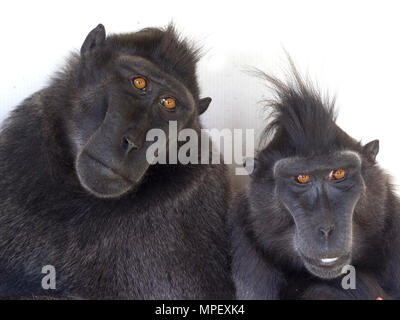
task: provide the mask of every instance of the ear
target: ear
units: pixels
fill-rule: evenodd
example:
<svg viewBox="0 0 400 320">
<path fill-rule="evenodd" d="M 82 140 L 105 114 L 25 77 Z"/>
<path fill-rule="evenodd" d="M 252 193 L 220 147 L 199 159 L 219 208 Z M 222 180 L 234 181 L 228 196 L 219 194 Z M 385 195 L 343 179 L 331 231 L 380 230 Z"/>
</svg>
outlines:
<svg viewBox="0 0 400 320">
<path fill-rule="evenodd" d="M 378 154 L 379 150 L 379 140 L 373 140 L 365 145 L 363 148 L 363 153 L 370 161 L 375 162 L 377 154 Z"/>
<path fill-rule="evenodd" d="M 245 159 L 243 165 L 247 172 L 249 176 L 253 176 L 252 175 L 255 171 L 258 165 L 258 159 L 249 157 Z"/>
<path fill-rule="evenodd" d="M 106 35 L 104 25 L 100 24 L 88 34 L 81 48 L 81 56 L 97 47 L 101 46 L 104 43 Z"/>
<path fill-rule="evenodd" d="M 211 103 L 212 99 L 209 97 L 205 97 L 207 98 L 200 99 L 199 102 L 199 115 L 203 114 L 208 108 L 210 103 Z"/>
</svg>

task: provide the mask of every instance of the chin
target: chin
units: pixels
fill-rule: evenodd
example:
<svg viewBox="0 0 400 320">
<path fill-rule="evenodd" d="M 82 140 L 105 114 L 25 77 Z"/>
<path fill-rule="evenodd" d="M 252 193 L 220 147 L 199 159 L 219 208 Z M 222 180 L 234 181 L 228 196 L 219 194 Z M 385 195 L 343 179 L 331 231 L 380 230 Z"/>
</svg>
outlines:
<svg viewBox="0 0 400 320">
<path fill-rule="evenodd" d="M 322 279 L 333 279 L 338 277 L 342 275 L 342 270 L 345 266 L 350 264 L 351 261 L 350 254 L 346 254 L 339 257 L 336 257 L 320 259 L 306 257 L 302 255 L 302 259 L 305 267 L 311 274 Z"/>
</svg>

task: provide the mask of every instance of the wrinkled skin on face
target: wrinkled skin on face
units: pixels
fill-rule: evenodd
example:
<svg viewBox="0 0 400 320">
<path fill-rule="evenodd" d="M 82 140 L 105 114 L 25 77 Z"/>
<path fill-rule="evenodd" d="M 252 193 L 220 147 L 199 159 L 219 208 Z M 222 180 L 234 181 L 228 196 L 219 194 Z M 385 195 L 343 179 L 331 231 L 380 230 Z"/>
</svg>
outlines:
<svg viewBox="0 0 400 320">
<path fill-rule="evenodd" d="M 169 121 L 177 121 L 178 130 L 194 124 L 199 114 L 206 110 L 211 100 L 208 98 L 196 101 L 193 95 L 183 83 L 173 76 L 161 70 L 158 66 L 147 59 L 124 52 L 115 52 L 106 59 L 98 59 L 105 39 L 104 27 L 100 25 L 89 34 L 81 50 L 83 79 L 80 94 L 76 97 L 72 116 L 69 124 L 70 140 L 73 146 L 76 172 L 82 186 L 89 192 L 97 197 L 106 198 L 120 197 L 130 191 L 140 183 L 150 166 L 152 159 L 146 159 L 146 149 L 154 142 L 146 141 L 146 135 L 149 130 L 155 128 L 163 130 L 168 138 Z M 177 103 L 174 109 L 168 109 L 162 103 L 163 99 L 173 97 Z M 139 78 L 145 80 L 144 88 L 136 88 L 134 80 Z"/>
<path fill-rule="evenodd" d="M 293 239 L 295 248 L 307 269 L 313 274 L 321 278 L 334 278 L 340 275 L 344 266 L 350 263 L 352 250 L 353 224 L 353 213 L 361 194 L 365 188 L 364 182 L 361 173 L 361 160 L 358 154 L 354 152 L 338 152 L 329 156 L 323 156 L 309 159 L 296 157 L 283 159 L 277 162 L 274 167 L 274 176 L 276 183 L 276 195 L 292 217 L 294 222 L 294 232 Z M 330 180 L 330 173 L 338 168 L 346 171 L 343 179 Z M 298 183 L 296 176 L 306 174 L 310 179 L 305 183 Z"/>
</svg>

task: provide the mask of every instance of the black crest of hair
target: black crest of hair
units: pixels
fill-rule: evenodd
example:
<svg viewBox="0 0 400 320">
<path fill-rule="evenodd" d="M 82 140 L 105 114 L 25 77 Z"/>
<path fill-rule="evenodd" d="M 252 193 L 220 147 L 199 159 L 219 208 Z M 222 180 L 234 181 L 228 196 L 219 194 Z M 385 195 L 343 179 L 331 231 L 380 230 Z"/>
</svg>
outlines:
<svg viewBox="0 0 400 320">
<path fill-rule="evenodd" d="M 229 237 L 225 222 L 231 186 L 225 165 L 151 164 L 146 159 L 146 151 L 151 142 L 146 141 L 146 133 L 154 128 L 167 132 L 169 120 L 176 120 L 178 130 L 186 128 L 201 130 L 199 115 L 207 109 L 211 98 L 200 99 L 196 71 L 199 51 L 192 42 L 179 36 L 174 27 L 145 29 L 134 33 L 106 35 L 104 25 L 99 25 L 88 34 L 79 53 L 73 53 L 63 69 L 59 71 L 47 86 L 26 99 L 13 110 L 2 126 L 0 136 L 0 298 L 42 299 L 231 299 L 233 295 L 229 256 Z M 45 290 L 41 282 L 46 275 L 41 269 L 49 265 L 56 269 L 55 289 Z M 165 95 L 176 98 L 176 109 L 168 111 L 162 103 Z M 146 90 L 134 86 L 137 76 L 146 79 Z"/>
<path fill-rule="evenodd" d="M 328 95 L 322 94 L 320 89 L 313 85 L 311 80 L 303 78 L 295 67 L 290 58 L 291 71 L 287 76 L 287 80 L 283 81 L 271 75 L 257 71 L 257 75 L 268 82 L 269 86 L 273 93 L 274 97 L 265 101 L 268 109 L 267 125 L 262 134 L 260 140 L 260 148 L 267 146 L 269 147 L 260 153 L 270 153 L 271 150 L 282 153 L 285 156 L 296 156 L 326 154 L 333 151 L 349 148 L 353 148 L 360 149 L 356 141 L 345 133 L 341 128 L 336 125 L 336 116 L 335 99 L 330 99 Z M 274 141 L 279 141 L 279 143 L 274 143 Z"/>
<path fill-rule="evenodd" d="M 257 70 L 256 75 L 267 81 L 275 96 L 267 101 L 268 123 L 261 137 L 260 148 L 255 160 L 255 167 L 250 176 L 249 185 L 237 198 L 231 208 L 229 221 L 232 228 L 232 270 L 238 299 L 382 299 L 400 298 L 400 202 L 390 176 L 381 169 L 376 160 L 379 149 L 379 140 L 374 140 L 364 145 L 350 136 L 337 125 L 334 101 L 327 98 L 309 81 L 302 78 L 290 59 L 291 72 L 285 81 Z M 342 268 L 345 264 L 355 267 L 356 289 L 345 290 L 342 286 Z"/>
</svg>

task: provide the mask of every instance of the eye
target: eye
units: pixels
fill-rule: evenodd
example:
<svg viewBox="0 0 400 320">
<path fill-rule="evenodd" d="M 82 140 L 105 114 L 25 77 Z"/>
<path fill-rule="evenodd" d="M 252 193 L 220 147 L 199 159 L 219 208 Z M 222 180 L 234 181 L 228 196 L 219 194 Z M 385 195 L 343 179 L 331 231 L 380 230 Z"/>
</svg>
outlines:
<svg viewBox="0 0 400 320">
<path fill-rule="evenodd" d="M 330 172 L 329 177 L 330 180 L 340 180 L 344 178 L 346 174 L 346 171 L 343 169 L 338 169 Z"/>
<path fill-rule="evenodd" d="M 296 177 L 295 176 L 295 180 L 299 183 L 304 184 L 308 183 L 310 179 L 310 175 L 300 174 L 302 175 L 300 175 Z"/>
<path fill-rule="evenodd" d="M 132 79 L 132 83 L 136 89 L 143 90 L 147 87 L 147 80 L 142 77 L 136 77 Z"/>
<path fill-rule="evenodd" d="M 166 108 L 170 110 L 174 109 L 176 106 L 176 99 L 171 97 L 166 97 L 168 98 L 163 98 L 160 100 L 160 104 Z"/>
</svg>

